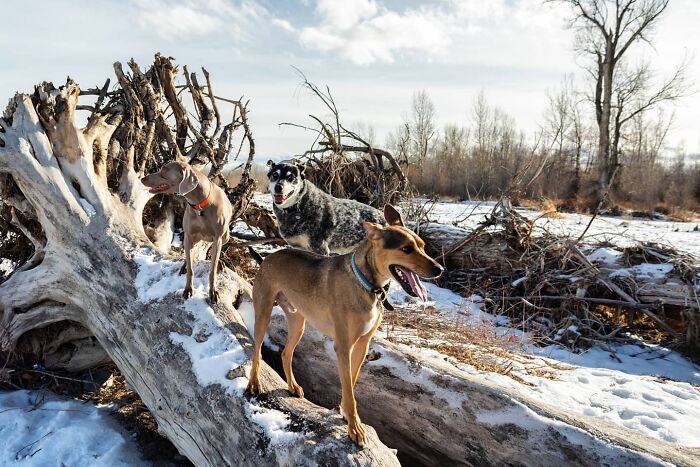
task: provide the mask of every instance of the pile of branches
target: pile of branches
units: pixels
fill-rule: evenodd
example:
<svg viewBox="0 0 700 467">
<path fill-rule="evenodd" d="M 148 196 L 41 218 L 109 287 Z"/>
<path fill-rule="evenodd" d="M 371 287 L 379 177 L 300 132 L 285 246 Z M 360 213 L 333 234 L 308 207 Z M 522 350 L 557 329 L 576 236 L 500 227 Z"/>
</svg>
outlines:
<svg viewBox="0 0 700 467">
<path fill-rule="evenodd" d="M 624 249 L 620 265 L 593 264 L 584 253 L 579 240 L 552 235 L 513 209 L 506 198 L 499 201 L 483 223 L 467 234 L 461 229 L 425 224 L 421 233 L 433 255 L 441 260 L 449 269 L 441 279 L 443 285 L 467 297 L 474 295 L 484 297 L 487 310 L 495 314 L 507 315 L 515 327 L 528 331 L 548 342 L 555 342 L 570 346 L 589 346 L 593 343 L 633 342 L 632 334 L 674 346 L 682 347 L 692 355 L 698 355 L 700 350 L 700 303 L 695 292 L 697 266 L 691 257 L 653 245 L 642 245 Z M 613 274 L 621 269 L 648 262 L 673 264 L 673 269 L 667 279 L 658 284 L 649 279 L 635 279 L 626 274 Z M 462 238 L 456 236 L 461 230 Z"/>
<path fill-rule="evenodd" d="M 255 144 L 248 120 L 248 101 L 224 98 L 215 95 L 208 70 L 201 68 L 205 81 L 201 84 L 197 74 L 184 66 L 181 74 L 173 58 L 156 53 L 152 64 L 144 70 L 132 59 L 128 63 L 128 73 L 118 61 L 113 66 L 117 84 L 111 87 L 111 80 L 107 79 L 103 86 L 82 90 L 69 78 L 66 84 L 71 90 L 70 98 L 79 101 L 74 109 L 87 113 L 88 126 L 84 130 L 88 135 L 93 127 L 96 132 L 107 126 L 115 128 L 108 138 L 95 139 L 94 164 L 101 176 L 105 177 L 110 190 L 124 199 L 129 199 L 128 191 L 138 184 L 138 178 L 173 160 L 182 160 L 205 172 L 210 180 L 224 188 L 234 208 L 234 219 L 241 216 L 253 195 L 255 182 L 250 173 L 255 152 Z M 0 257 L 9 260 L 20 269 L 31 267 L 39 258 L 45 240 L 31 207 L 9 175 L 1 175 L 0 180 L 0 231 L 8 233 L 0 238 Z M 167 224 L 170 232 L 178 227 L 185 209 L 184 200 L 160 194 L 141 207 L 145 232 L 155 241 L 159 231 Z M 239 166 L 241 177 L 238 185 L 230 187 L 222 173 L 226 165 L 237 161 L 247 146 L 247 158 Z M 58 94 L 53 84 L 44 82 L 35 87 L 34 98 L 37 102 L 40 96 Z M 231 118 L 226 120 L 218 107 L 222 104 L 233 107 Z M 46 126 L 56 125 L 50 119 L 50 109 L 46 108 L 41 116 Z M 67 105 L 57 98 L 53 106 Z M 0 271 L 0 283 L 5 278 Z"/>
<path fill-rule="evenodd" d="M 153 62 L 143 69 L 133 59 L 128 62 L 128 72 L 119 61 L 113 64 L 116 83 L 108 78 L 102 86 L 82 89 L 71 79 L 58 88 L 51 83 L 43 82 L 36 86 L 32 97 L 43 127 L 48 131 L 60 131 L 64 126 L 73 125 L 75 113 L 83 113 L 87 122 L 85 128 L 75 130 L 91 142 L 91 162 L 98 177 L 105 181 L 111 195 L 118 197 L 143 221 L 144 232 L 165 252 L 169 250 L 173 232 L 178 229 L 185 207 L 184 201 L 178 197 L 163 195 L 151 197 L 140 181 L 141 177 L 174 160 L 186 161 L 206 174 L 210 180 L 223 188 L 232 204 L 235 219 L 243 214 L 254 192 L 255 182 L 250 173 L 255 152 L 255 144 L 248 120 L 248 101 L 220 97 L 215 94 L 208 71 L 202 67 L 203 82 L 184 65 L 181 72 L 173 58 L 156 53 Z M 33 207 L 9 174 L 0 174 L 0 284 L 16 273 L 34 268 L 43 261 L 46 238 Z M 32 355 L 52 354 L 61 355 L 55 344 L 65 336 L 67 345 L 90 336 L 86 329 L 76 324 L 67 333 L 57 325 L 49 326 L 40 332 L 30 331 L 23 336 L 24 347 L 18 345 L 18 354 L 26 347 Z M 224 167 L 240 158 L 241 182 L 230 187 L 222 173 Z M 68 164 L 80 158 L 75 147 L 54 148 L 61 156 L 61 164 Z M 83 191 L 75 179 L 72 187 L 86 200 L 91 194 Z M 9 356 L 0 351 L 0 368 L 9 361 Z M 10 105 L 4 116 L 8 123 L 12 122 Z M 90 186 L 82 180 L 82 186 Z"/>
<path fill-rule="evenodd" d="M 314 132 L 316 136 L 311 148 L 297 157 L 307 165 L 305 174 L 308 179 L 325 191 L 337 197 L 353 199 L 380 208 L 389 203 L 395 203 L 408 195 L 409 183 L 397 159 L 387 150 L 374 147 L 366 138 L 347 128 L 341 121 L 336 103 L 328 87 L 324 90 L 312 83 L 299 71 L 302 81 L 301 86 L 317 98 L 330 113 L 329 117 L 325 120 L 314 115 L 309 115 L 317 126 L 311 127 L 294 123 L 281 123 L 281 125 L 297 127 Z"/>
</svg>

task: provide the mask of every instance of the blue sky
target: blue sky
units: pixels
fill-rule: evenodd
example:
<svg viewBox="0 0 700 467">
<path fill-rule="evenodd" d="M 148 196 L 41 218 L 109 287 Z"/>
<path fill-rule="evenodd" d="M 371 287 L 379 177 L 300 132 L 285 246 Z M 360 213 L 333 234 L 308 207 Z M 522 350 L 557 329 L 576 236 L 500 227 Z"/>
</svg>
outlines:
<svg viewBox="0 0 700 467">
<path fill-rule="evenodd" d="M 567 72 L 584 79 L 573 52 L 573 32 L 566 27 L 568 10 L 533 0 L 438 0 L 430 2 L 387 0 L 313 0 L 279 1 L 197 0 L 157 1 L 136 0 L 130 1 L 3 2 L 0 32 L 0 99 L 10 98 L 16 90 L 29 91 L 34 83 L 47 79 L 61 84 L 68 73 L 84 87 L 100 86 L 106 77 L 113 77 L 112 63 L 133 57 L 145 67 L 157 50 L 194 69 L 204 65 L 212 74 L 216 94 L 236 97 L 243 95 L 251 99 L 251 115 L 259 158 L 301 153 L 312 143 L 312 135 L 293 128 L 278 128 L 281 121 L 308 123 L 308 113 L 323 113 L 312 98 L 299 90 L 299 79 L 291 65 L 301 68 L 313 82 L 330 85 L 347 124 L 366 123 L 375 127 L 379 142 L 400 123 L 416 90 L 425 89 L 435 103 L 439 127 L 446 123 L 468 124 L 474 97 L 483 89 L 489 101 L 511 115 L 526 134 L 534 134 L 542 120 L 546 92 L 557 87 Z M 663 76 L 686 55 L 693 57 L 689 77 L 700 77 L 700 33 L 700 0 L 673 0 L 655 34 L 655 50 L 647 49 L 644 54 Z M 700 152 L 700 94 L 693 94 L 676 107 L 676 120 L 668 142 L 671 147 L 683 146 L 690 152 Z"/>
</svg>

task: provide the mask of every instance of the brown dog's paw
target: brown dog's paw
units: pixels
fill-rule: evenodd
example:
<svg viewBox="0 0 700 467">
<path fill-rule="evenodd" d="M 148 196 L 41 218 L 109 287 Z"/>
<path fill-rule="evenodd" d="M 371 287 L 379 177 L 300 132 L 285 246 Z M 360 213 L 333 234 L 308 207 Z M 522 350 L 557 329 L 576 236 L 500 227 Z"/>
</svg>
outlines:
<svg viewBox="0 0 700 467">
<path fill-rule="evenodd" d="M 185 300 L 189 298 L 193 295 L 193 291 L 192 287 L 186 286 L 183 292 L 183 295 L 182 295 Z"/>
<path fill-rule="evenodd" d="M 248 384 L 246 388 L 246 392 L 252 394 L 259 394 L 260 392 L 260 388 L 259 381 L 256 379 L 250 379 Z"/>
<path fill-rule="evenodd" d="M 215 304 L 219 302 L 219 294 L 217 290 L 210 290 L 209 295 L 209 300 L 211 304 Z"/>
<path fill-rule="evenodd" d="M 304 397 L 304 393 L 303 388 L 299 385 L 295 383 L 292 386 L 288 387 L 288 391 L 289 391 L 291 395 L 295 395 L 299 398 L 303 399 Z"/>
<path fill-rule="evenodd" d="M 363 447 L 366 442 L 366 432 L 362 423 L 358 420 L 354 423 L 348 425 L 348 432 L 349 436 L 358 446 Z"/>
</svg>

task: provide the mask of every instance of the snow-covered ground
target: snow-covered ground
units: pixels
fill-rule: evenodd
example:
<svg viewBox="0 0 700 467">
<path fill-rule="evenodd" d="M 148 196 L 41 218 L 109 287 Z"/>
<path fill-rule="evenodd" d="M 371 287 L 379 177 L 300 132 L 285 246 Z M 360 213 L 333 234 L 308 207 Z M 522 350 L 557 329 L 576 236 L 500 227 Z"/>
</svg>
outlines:
<svg viewBox="0 0 700 467">
<path fill-rule="evenodd" d="M 490 326 L 496 335 L 514 336 L 521 354 L 501 358 L 517 378 L 481 370 L 425 347 L 410 346 L 427 357 L 449 361 L 462 371 L 523 391 L 532 397 L 572 412 L 599 418 L 681 446 L 700 448 L 700 368 L 672 350 L 640 344 L 613 347 L 614 359 L 609 351 L 595 347 L 581 354 L 556 346 L 542 348 L 531 345 L 526 334 L 508 326 L 508 318 L 492 316 L 481 309 L 482 297 L 465 298 L 431 284 L 426 284 L 437 318 L 447 321 L 459 320 L 481 326 Z M 0 465 L 145 465 L 134 442 L 109 416 L 110 408 L 38 392 L 16 391 L 0 394 Z M 195 318 L 192 336 L 172 333 L 170 339 L 185 350 L 191 360 L 198 382 L 203 385 L 220 384 L 231 394 L 240 394 L 246 382 L 244 377 L 229 379 L 227 375 L 244 362 L 242 349 L 235 338 L 223 328 L 206 301 L 206 273 L 209 265 L 199 264 L 196 269 L 194 297 L 183 305 L 183 311 Z M 700 256 L 700 233 L 694 230 L 696 224 L 606 217 L 598 217 L 587 234 L 589 242 L 608 241 L 614 245 L 625 246 L 641 241 L 661 243 Z M 159 300 L 171 293 L 181 293 L 185 279 L 177 273 L 182 263 L 163 260 L 148 250 L 134 251 L 139 267 L 139 299 L 144 302 Z M 476 226 L 493 207 L 493 202 L 440 202 L 430 213 L 431 220 L 468 228 Z M 251 400 L 247 414 L 268 437 L 273 445 L 304 434 L 287 431 L 289 421 L 283 413 L 261 407 Z M 566 214 L 561 219 L 539 218 L 536 224 L 556 233 L 576 236 L 585 229 L 590 216 Z M 406 310 L 418 312 L 426 305 L 416 303 L 395 286 L 390 296 L 394 303 L 404 303 Z M 617 261 L 620 252 L 612 248 L 591 251 L 589 258 L 605 263 Z M 628 273 L 663 275 L 669 272 L 661 265 L 651 265 Z M 241 313 L 248 326 L 252 327 L 252 310 L 244 308 Z M 536 210 L 520 209 L 521 213 L 531 219 L 540 217 Z M 258 195 L 256 200 L 269 205 L 269 195 Z M 208 338 L 200 342 L 202 334 Z"/>
<path fill-rule="evenodd" d="M 620 217 L 598 216 L 591 225 L 584 239 L 590 243 L 609 242 L 622 247 L 631 246 L 640 242 L 650 242 L 672 247 L 700 257 L 700 230 L 695 230 L 700 223 L 700 219 L 696 222 L 679 222 Z M 442 201 L 435 204 L 427 217 L 432 221 L 470 229 L 476 227 L 493 208 L 496 203 L 491 201 L 475 201 L 453 202 Z M 548 230 L 554 234 L 577 238 L 586 228 L 591 218 L 588 214 L 562 213 L 560 218 L 543 217 L 540 211 L 530 208 L 515 208 L 519 213 L 532 220 L 536 220 L 535 225 Z M 426 200 L 419 200 L 415 203 L 426 203 Z"/>
<path fill-rule="evenodd" d="M 467 299 L 433 285 L 429 285 L 428 292 L 430 301 L 426 304 L 437 310 L 438 317 L 450 322 L 457 318 L 474 325 L 489 326 L 494 334 L 514 336 L 519 342 L 519 352 L 507 357 L 497 357 L 501 366 L 509 366 L 512 377 L 497 373 L 483 371 L 422 346 L 407 345 L 407 347 L 428 357 L 449 361 L 462 371 L 518 389 L 539 400 L 574 412 L 603 419 L 669 442 L 688 447 L 700 447 L 700 368 L 676 352 L 662 347 L 641 344 L 613 346 L 614 358 L 609 351 L 596 347 L 582 353 L 576 353 L 560 346 L 536 347 L 529 342 L 527 335 L 507 326 L 507 318 L 490 316 L 480 309 L 478 297 Z M 414 309 L 422 306 L 396 286 L 390 295 L 394 303 L 409 303 Z M 415 337 L 408 335 L 398 342 L 416 342 Z"/>
<path fill-rule="evenodd" d="M 23 391 L 0 392 L 0 465 L 5 466 L 137 466 L 151 465 L 141 457 L 136 441 L 109 415 L 111 406 L 97 406 L 93 403 L 68 399 L 46 391 Z"/>
</svg>

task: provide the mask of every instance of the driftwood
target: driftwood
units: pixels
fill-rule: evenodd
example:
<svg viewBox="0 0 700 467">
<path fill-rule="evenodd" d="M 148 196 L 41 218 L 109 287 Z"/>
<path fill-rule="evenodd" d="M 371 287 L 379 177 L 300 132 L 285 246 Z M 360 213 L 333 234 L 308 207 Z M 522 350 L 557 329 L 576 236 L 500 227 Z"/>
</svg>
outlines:
<svg viewBox="0 0 700 467">
<path fill-rule="evenodd" d="M 301 71 L 297 70 L 302 80 L 301 86 L 318 99 L 331 115 L 326 120 L 310 114 L 316 128 L 286 122 L 279 124 L 310 130 L 317 135 L 311 148 L 299 156 L 307 165 L 305 176 L 322 189 L 336 197 L 354 199 L 381 209 L 386 203 L 395 203 L 404 198 L 409 187 L 408 180 L 396 158 L 387 150 L 374 147 L 367 138 L 349 129 L 342 123 L 339 111 L 329 87 L 323 89 L 308 80 Z"/>
<path fill-rule="evenodd" d="M 32 240 L 37 243 L 34 255 L 0 285 L 0 351 L 11 351 L 27 332 L 69 322 L 79 323 L 93 335 L 155 417 L 161 430 L 195 465 L 397 465 L 396 457 L 371 434 L 370 447 L 360 451 L 348 440 L 342 421 L 307 402 L 287 397 L 281 379 L 267 367 L 263 368 L 264 385 L 270 392 L 266 400 L 249 400 L 236 391 L 224 390 L 228 378 L 245 378 L 250 341 L 232 305 L 251 286 L 230 271 L 222 273 L 220 288 L 224 295 L 214 310 L 193 310 L 197 300 L 182 301 L 177 290 L 159 294 L 158 289 L 177 282 L 179 265 L 159 256 L 155 245 L 146 238 L 142 213 L 151 196 L 139 180 L 146 170 L 174 157 L 187 157 L 192 161 L 209 160 L 215 173 L 228 155 L 229 140 L 211 137 L 220 130 L 200 105 L 197 126 L 188 117 L 174 87 L 175 68 L 171 60 L 157 55 L 154 64 L 145 74 L 131 61 L 132 76 L 127 76 L 117 63 L 114 68 L 121 87 L 116 91 L 96 90 L 97 99 L 85 129 L 77 127 L 75 118 L 81 89 L 72 79 L 58 89 L 48 82 L 40 84 L 32 95 L 16 94 L 0 121 L 0 173 L 9 175 L 11 196 L 2 198 L 3 203 L 14 199 L 13 207 L 39 225 L 43 235 Z M 241 360 L 234 368 L 219 368 L 214 382 L 203 380 L 193 367 L 194 359 L 182 342 L 206 343 L 213 339 L 240 350 Z M 285 415 L 300 435 L 279 443 L 271 440 L 256 420 L 273 410 Z M 245 182 L 227 193 L 243 210 L 251 186 Z M 148 271 L 170 268 L 172 275 L 157 282 Z M 197 324 L 198 315 L 216 314 L 221 319 L 202 326 Z M 173 116 L 173 128 L 161 104 L 163 95 Z"/>
<path fill-rule="evenodd" d="M 425 358 L 376 336 L 356 385 L 358 410 L 363 421 L 373 426 L 383 441 L 398 450 L 399 458 L 407 465 L 532 465 L 549 466 L 572 465 L 660 465 L 662 461 L 689 466 L 699 464 L 700 454 L 697 450 L 683 448 L 589 417 L 577 414 L 533 400 L 526 394 L 478 376 L 460 371 L 448 363 Z M 295 353 L 294 372 L 307 398 L 325 407 L 338 407 L 340 389 L 331 341 L 308 326 L 305 334 Z M 278 315 L 273 317 L 269 330 L 271 341 L 281 348 L 286 340 L 286 322 Z"/>
<path fill-rule="evenodd" d="M 499 202 L 482 223 L 472 230 L 432 223 L 422 223 L 419 227 L 421 237 L 426 241 L 427 251 L 440 260 L 449 270 L 442 278 L 442 284 L 468 296 L 474 293 L 486 298 L 492 312 L 507 314 L 516 320 L 523 318 L 531 324 L 533 313 L 544 314 L 547 321 L 555 324 L 544 329 L 541 322 L 534 331 L 544 337 L 553 337 L 563 327 L 575 324 L 593 340 L 625 340 L 621 326 L 629 330 L 660 331 L 667 341 L 684 346 L 692 353 L 700 349 L 700 302 L 695 291 L 697 261 L 675 252 L 663 252 L 657 247 L 645 245 L 622 250 L 625 260 L 614 264 L 591 264 L 575 240 L 551 235 L 545 231 L 535 232 L 535 225 L 512 209 L 506 199 Z M 624 269 L 643 262 L 673 264 L 673 271 L 665 278 L 643 277 L 629 277 Z M 600 306 L 629 311 L 625 323 L 620 323 L 620 311 L 616 323 L 597 312 Z M 617 327 L 616 331 L 610 332 L 609 326 Z M 644 316 L 643 323 L 637 318 Z"/>
</svg>

